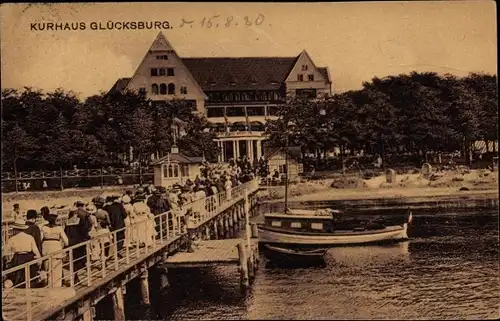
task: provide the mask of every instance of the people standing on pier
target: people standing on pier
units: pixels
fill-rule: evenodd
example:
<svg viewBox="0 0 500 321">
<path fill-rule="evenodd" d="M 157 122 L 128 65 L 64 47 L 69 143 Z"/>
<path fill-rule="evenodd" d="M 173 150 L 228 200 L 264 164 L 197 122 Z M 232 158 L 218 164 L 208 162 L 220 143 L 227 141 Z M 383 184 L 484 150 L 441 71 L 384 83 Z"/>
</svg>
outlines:
<svg viewBox="0 0 500 321">
<path fill-rule="evenodd" d="M 35 240 L 35 242 L 40 253 L 42 253 L 42 233 L 40 227 L 36 222 L 38 215 L 37 211 L 33 209 L 31 209 L 27 211 L 27 216 L 26 225 L 29 227 L 26 229 L 26 233 L 32 236 Z"/>
<path fill-rule="evenodd" d="M 124 219 L 126 231 L 125 229 L 125 238 L 124 242 L 125 242 L 124 246 L 129 247 L 133 246 L 134 242 L 133 237 L 134 239 L 134 236 L 132 232 L 132 227 L 131 227 L 135 222 L 135 213 L 133 205 L 131 203 L 131 199 L 129 195 L 123 195 L 122 200 L 125 211 L 127 215 L 125 219 Z"/>
<path fill-rule="evenodd" d="M 49 213 L 50 215 L 50 210 L 48 206 L 44 206 L 40 209 L 40 213 L 42 217 L 45 221 L 48 221 L 48 218 L 47 220 Z"/>
<path fill-rule="evenodd" d="M 68 246 L 71 247 L 75 245 L 80 244 L 88 240 L 90 237 L 89 233 L 90 231 L 88 223 L 84 223 L 89 220 L 85 217 L 82 220 L 78 214 L 78 209 L 75 207 L 70 209 L 69 213 L 69 217 L 66 223 L 64 231 L 68 238 Z M 87 263 L 86 260 L 86 245 L 76 246 L 72 251 L 73 259 L 73 270 L 75 273 L 73 276 L 75 285 L 80 282 L 79 277 L 77 271 L 79 271 L 85 267 Z"/>
<path fill-rule="evenodd" d="M 173 230 L 177 233 L 180 229 L 180 223 L 181 215 L 180 211 L 181 209 L 179 205 L 179 199 L 177 193 L 178 190 L 177 185 L 176 187 L 171 190 L 172 191 L 164 193 L 166 200 L 167 203 L 170 207 L 170 214 L 172 222 Z"/>
<path fill-rule="evenodd" d="M 123 258 L 120 252 L 124 245 L 125 233 L 124 229 L 125 227 L 125 219 L 127 215 L 121 201 L 120 197 L 114 195 L 113 199 L 113 203 L 107 207 L 107 211 L 108 211 L 111 223 L 110 228 L 110 232 L 118 231 L 116 234 L 116 240 L 113 240 L 117 243 L 118 258 Z"/>
<path fill-rule="evenodd" d="M 15 230 L 19 232 L 7 240 L 4 246 L 4 252 L 8 262 L 8 268 L 13 268 L 24 264 L 41 257 L 41 256 L 34 238 L 25 232 L 28 228 L 23 219 L 18 219 L 10 226 Z M 14 287 L 25 288 L 28 281 L 32 289 L 38 286 L 38 274 L 40 263 L 32 263 L 29 268 L 29 280 L 26 280 L 25 269 L 16 270 L 9 278 L 12 282 Z"/>
<path fill-rule="evenodd" d="M 13 205 L 13 216 L 14 220 L 16 220 L 22 218 L 21 216 L 20 209 L 20 205 L 17 203 Z"/>
<path fill-rule="evenodd" d="M 69 240 L 62 226 L 56 225 L 58 214 L 49 214 L 47 217 L 48 224 L 42 227 L 43 238 L 42 255 L 45 256 L 60 251 L 65 247 L 69 245 Z M 60 253 L 52 255 L 51 260 L 44 261 L 44 269 L 48 275 L 48 285 L 54 287 L 62 287 L 63 281 L 63 265 L 64 253 Z"/>
<path fill-rule="evenodd" d="M 96 196 L 92 201 L 95 206 L 96 206 L 97 210 L 95 214 L 98 224 L 96 225 L 101 226 L 100 221 L 104 222 L 106 227 L 109 227 L 110 223 L 110 220 L 108 212 L 106 210 L 102 209 L 106 202 L 104 198 L 100 196 Z"/>
</svg>

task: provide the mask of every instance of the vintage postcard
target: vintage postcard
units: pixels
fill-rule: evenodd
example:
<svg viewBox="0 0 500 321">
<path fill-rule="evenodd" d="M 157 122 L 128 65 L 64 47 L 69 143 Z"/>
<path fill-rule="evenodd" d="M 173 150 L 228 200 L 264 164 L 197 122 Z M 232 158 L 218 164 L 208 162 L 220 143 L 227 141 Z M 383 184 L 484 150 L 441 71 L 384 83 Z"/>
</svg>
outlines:
<svg viewBox="0 0 500 321">
<path fill-rule="evenodd" d="M 1 4 L 2 212 L 2 320 L 95 320 L 398 319 L 499 319 L 500 294 L 498 184 L 498 98 L 496 8 L 494 1 L 395 1 L 387 2 L 297 3 L 91 3 Z"/>
</svg>

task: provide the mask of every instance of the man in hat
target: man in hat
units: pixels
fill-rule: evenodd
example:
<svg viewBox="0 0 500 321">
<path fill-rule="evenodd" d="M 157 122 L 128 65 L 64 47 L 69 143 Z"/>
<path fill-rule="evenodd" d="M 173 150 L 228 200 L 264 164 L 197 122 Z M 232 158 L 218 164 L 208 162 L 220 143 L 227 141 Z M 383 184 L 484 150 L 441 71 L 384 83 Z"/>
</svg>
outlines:
<svg viewBox="0 0 500 321">
<path fill-rule="evenodd" d="M 21 218 L 20 207 L 21 206 L 17 203 L 13 205 L 13 216 L 14 220 L 18 220 L 16 219 Z"/>
<path fill-rule="evenodd" d="M 152 213 L 156 215 L 156 209 L 155 211 L 156 204 L 161 195 L 160 191 L 161 187 L 157 188 L 156 187 L 154 191 L 153 191 L 151 196 L 147 199 L 146 203 L 147 205 L 150 209 Z"/>
<path fill-rule="evenodd" d="M 27 219 L 26 224 L 28 227 L 25 232 L 33 237 L 40 253 L 42 252 L 42 235 L 40 227 L 36 222 L 38 215 L 37 211 L 33 209 L 31 209 L 27 211 Z"/>
<path fill-rule="evenodd" d="M 109 215 L 107 211 L 103 209 L 103 207 L 106 201 L 105 200 L 102 196 L 99 196 L 94 198 L 92 202 L 95 206 L 97 210 L 95 214 L 96 219 L 99 226 L 101 226 L 100 222 L 104 222 L 104 224 L 106 228 L 110 226 L 110 220 Z"/>
<path fill-rule="evenodd" d="M 116 231 L 122 229 L 122 230 L 116 233 L 117 251 L 119 251 L 123 248 L 124 244 L 125 232 L 123 229 L 125 228 L 125 219 L 127 215 L 119 196 L 113 196 L 113 204 L 109 205 L 107 209 L 110 219 L 110 232 Z M 121 259 L 122 256 L 119 252 L 118 255 Z"/>
</svg>

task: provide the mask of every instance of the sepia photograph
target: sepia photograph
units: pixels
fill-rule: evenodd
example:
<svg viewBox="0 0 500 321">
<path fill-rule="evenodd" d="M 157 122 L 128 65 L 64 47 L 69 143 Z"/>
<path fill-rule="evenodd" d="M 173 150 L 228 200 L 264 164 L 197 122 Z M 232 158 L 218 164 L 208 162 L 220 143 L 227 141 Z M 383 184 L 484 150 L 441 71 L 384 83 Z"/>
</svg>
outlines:
<svg viewBox="0 0 500 321">
<path fill-rule="evenodd" d="M 499 230 L 497 30 L 496 2 L 487 0 L 468 1 L 381 1 L 288 3 L 238 2 L 5 3 L 0 6 L 1 78 L 2 319 L 8 321 L 73 320 L 81 321 L 120 320 L 491 320 L 500 318 L 500 247 Z"/>
</svg>

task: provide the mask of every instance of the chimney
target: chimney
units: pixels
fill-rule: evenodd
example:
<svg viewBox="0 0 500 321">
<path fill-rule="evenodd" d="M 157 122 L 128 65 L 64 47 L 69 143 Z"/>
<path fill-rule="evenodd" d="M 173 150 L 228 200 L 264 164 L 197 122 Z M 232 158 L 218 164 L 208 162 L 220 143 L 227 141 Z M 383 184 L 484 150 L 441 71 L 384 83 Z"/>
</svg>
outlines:
<svg viewBox="0 0 500 321">
<path fill-rule="evenodd" d="M 175 145 L 174 144 L 171 148 L 171 154 L 178 154 L 179 152 L 179 150 L 177 146 Z"/>
</svg>

